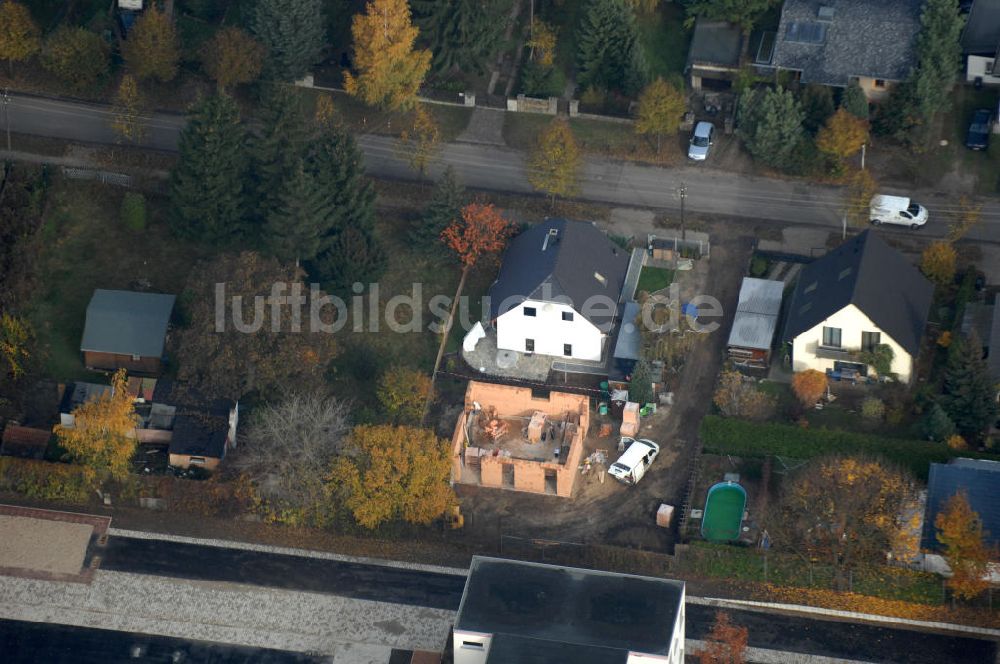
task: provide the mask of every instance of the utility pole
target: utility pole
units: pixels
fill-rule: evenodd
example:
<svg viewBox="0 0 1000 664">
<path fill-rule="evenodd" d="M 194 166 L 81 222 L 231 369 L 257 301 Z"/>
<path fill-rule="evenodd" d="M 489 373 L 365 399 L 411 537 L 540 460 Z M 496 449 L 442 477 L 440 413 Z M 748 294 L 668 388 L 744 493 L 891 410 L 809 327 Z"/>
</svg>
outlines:
<svg viewBox="0 0 1000 664">
<path fill-rule="evenodd" d="M 686 240 L 685 211 L 685 201 L 687 194 L 686 185 L 682 182 L 677 190 L 681 205 L 680 208 L 680 217 L 682 236 L 682 240 Z"/>
<path fill-rule="evenodd" d="M 6 131 L 7 152 L 11 153 L 11 139 L 9 115 L 9 105 L 10 99 L 9 92 L 9 88 L 4 88 L 3 93 L 2 100 L 4 112 Z"/>
<path fill-rule="evenodd" d="M 861 170 L 865 170 L 866 143 L 863 143 L 861 147 Z"/>
</svg>

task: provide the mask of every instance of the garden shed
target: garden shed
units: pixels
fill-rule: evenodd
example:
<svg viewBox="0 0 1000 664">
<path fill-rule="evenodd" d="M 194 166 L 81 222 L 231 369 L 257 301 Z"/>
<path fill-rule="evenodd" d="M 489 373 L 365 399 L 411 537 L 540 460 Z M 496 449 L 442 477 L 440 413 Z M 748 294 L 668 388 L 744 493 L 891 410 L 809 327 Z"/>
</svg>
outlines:
<svg viewBox="0 0 1000 664">
<path fill-rule="evenodd" d="M 782 302 L 784 282 L 748 277 L 743 279 L 733 325 L 728 342 L 728 353 L 733 362 L 739 365 L 756 368 L 766 368 L 770 361 L 771 350 Z"/>
</svg>

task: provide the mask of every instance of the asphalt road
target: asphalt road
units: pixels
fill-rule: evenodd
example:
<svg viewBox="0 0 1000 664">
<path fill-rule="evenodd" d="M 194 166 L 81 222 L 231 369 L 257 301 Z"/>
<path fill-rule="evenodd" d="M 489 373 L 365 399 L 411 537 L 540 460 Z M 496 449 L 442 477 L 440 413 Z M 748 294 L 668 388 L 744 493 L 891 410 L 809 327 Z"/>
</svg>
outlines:
<svg viewBox="0 0 1000 664">
<path fill-rule="evenodd" d="M 303 664 L 328 661 L 326 658 L 282 651 L 204 642 L 126 632 L 11 620 L 0 620 L 0 660 L 6 664 L 111 664 L 119 662 L 153 663 L 222 664 Z"/>
<path fill-rule="evenodd" d="M 287 589 L 318 592 L 350 597 L 457 611 L 466 579 L 462 576 L 383 566 L 136 538 L 110 537 L 100 567 L 107 570 L 211 581 L 224 581 Z M 978 663 L 995 661 L 998 645 L 993 641 L 855 623 L 813 619 L 751 611 L 729 610 L 734 622 L 749 627 L 749 646 L 873 662 L 896 662 L 910 664 Z M 689 602 L 687 606 L 687 637 L 703 640 L 714 622 L 715 608 Z"/>
<path fill-rule="evenodd" d="M 751 177 L 713 170 L 708 166 L 663 168 L 589 157 L 580 178 L 580 199 L 596 202 L 674 210 L 681 206 L 676 191 L 682 182 L 687 189 L 686 206 L 691 212 L 772 220 L 776 222 L 841 227 L 842 194 L 840 188 L 795 181 Z M 11 94 L 8 106 L 10 128 L 13 132 L 95 143 L 112 143 L 116 139 L 110 127 L 111 113 L 105 106 Z M 463 182 L 472 188 L 529 194 L 533 191 L 527 179 L 524 154 L 500 147 L 463 143 L 445 144 L 438 161 L 428 169 L 434 177 L 447 165 L 453 166 Z M 381 177 L 415 179 L 414 170 L 400 157 L 396 139 L 372 134 L 358 136 L 369 173 Z M 959 210 L 957 198 L 947 192 L 925 191 L 911 194 L 930 209 L 930 223 L 916 233 L 931 236 L 943 236 L 948 217 Z M 162 150 L 175 151 L 179 132 L 185 121 L 182 115 L 159 113 L 149 118 L 145 146 Z M 983 223 L 970 234 L 969 239 L 1000 242 L 1000 199 L 987 200 L 983 210 Z M 889 188 L 882 193 L 910 194 Z"/>
</svg>

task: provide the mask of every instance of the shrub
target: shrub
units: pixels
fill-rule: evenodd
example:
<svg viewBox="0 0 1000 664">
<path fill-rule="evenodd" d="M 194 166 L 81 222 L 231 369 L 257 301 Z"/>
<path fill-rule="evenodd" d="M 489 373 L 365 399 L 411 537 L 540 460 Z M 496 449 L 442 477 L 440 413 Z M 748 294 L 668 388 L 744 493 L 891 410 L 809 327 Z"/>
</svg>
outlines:
<svg viewBox="0 0 1000 664">
<path fill-rule="evenodd" d="M 0 489 L 17 492 L 30 498 L 53 501 L 61 501 L 73 503 L 86 503 L 91 497 L 96 486 L 96 477 L 94 471 L 84 466 L 9 457 L 0 457 Z"/>
<path fill-rule="evenodd" d="M 136 231 L 141 231 L 145 229 L 147 216 L 146 209 L 146 201 L 142 194 L 134 192 L 127 192 L 123 197 L 120 210 L 120 216 L 124 225 L 131 230 Z"/>
<path fill-rule="evenodd" d="M 828 386 L 828 381 L 827 377 L 824 373 L 814 369 L 811 369 L 795 374 L 792 381 L 792 389 L 799 401 L 807 408 L 813 406 L 823 395 L 826 391 Z"/>
<path fill-rule="evenodd" d="M 767 259 L 760 256 L 755 256 L 751 259 L 749 271 L 752 277 L 758 278 L 763 277 L 769 267 Z"/>
<path fill-rule="evenodd" d="M 886 407 L 883 401 L 874 397 L 869 397 L 862 402 L 861 411 L 863 417 L 867 420 L 875 422 L 881 422 L 885 416 L 886 411 Z"/>
<path fill-rule="evenodd" d="M 794 425 L 752 422 L 709 415 L 703 419 L 700 431 L 705 453 L 750 457 L 774 455 L 799 459 L 807 459 L 828 454 L 858 455 L 863 454 L 879 455 L 893 462 L 911 469 L 916 476 L 926 481 L 930 463 L 944 463 L 956 455 L 978 458 L 998 458 L 994 455 L 981 454 L 964 450 L 960 452 L 941 444 L 924 441 L 892 438 L 839 430 L 803 428 Z"/>
</svg>

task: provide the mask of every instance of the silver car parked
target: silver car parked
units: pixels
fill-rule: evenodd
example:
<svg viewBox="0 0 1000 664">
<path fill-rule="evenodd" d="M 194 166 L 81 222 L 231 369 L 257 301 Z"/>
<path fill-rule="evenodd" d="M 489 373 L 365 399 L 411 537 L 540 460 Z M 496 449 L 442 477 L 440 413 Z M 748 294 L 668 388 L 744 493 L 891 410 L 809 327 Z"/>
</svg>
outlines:
<svg viewBox="0 0 1000 664">
<path fill-rule="evenodd" d="M 699 122 L 695 127 L 689 145 L 688 158 L 697 161 L 702 161 L 706 160 L 710 148 L 714 143 L 714 125 L 709 122 Z"/>
</svg>

